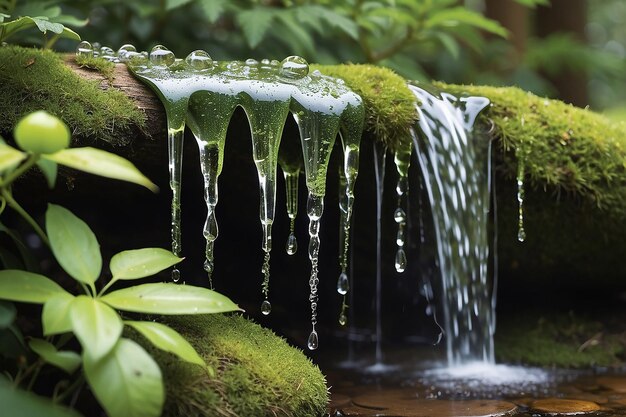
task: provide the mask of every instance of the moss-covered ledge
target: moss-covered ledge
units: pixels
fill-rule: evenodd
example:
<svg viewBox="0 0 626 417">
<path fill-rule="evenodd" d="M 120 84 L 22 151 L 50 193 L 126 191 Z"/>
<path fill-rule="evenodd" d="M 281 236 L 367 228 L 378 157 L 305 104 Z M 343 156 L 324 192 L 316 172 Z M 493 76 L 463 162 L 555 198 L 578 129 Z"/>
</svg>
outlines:
<svg viewBox="0 0 626 417">
<path fill-rule="evenodd" d="M 137 334 L 133 335 L 156 359 L 163 372 L 167 395 L 163 416 L 168 417 L 260 416 L 307 417 L 323 416 L 329 399 L 325 378 L 317 367 L 299 350 L 289 346 L 287 342 L 270 331 L 238 315 L 215 314 L 202 316 L 168 317 L 163 319 L 186 337 L 212 369 L 213 373 L 208 372 L 197 365 L 186 363 L 173 355 L 157 349 Z"/>
</svg>

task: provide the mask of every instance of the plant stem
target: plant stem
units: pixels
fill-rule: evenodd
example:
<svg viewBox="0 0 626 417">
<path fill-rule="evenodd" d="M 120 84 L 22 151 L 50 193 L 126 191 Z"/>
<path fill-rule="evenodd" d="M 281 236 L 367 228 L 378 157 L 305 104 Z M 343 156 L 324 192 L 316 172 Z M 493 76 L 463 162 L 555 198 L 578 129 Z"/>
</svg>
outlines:
<svg viewBox="0 0 626 417">
<path fill-rule="evenodd" d="M 98 297 L 102 296 L 117 280 L 117 279 L 112 278 L 101 290 L 98 294 Z"/>
<path fill-rule="evenodd" d="M 85 381 L 83 374 L 81 374 L 65 391 L 54 398 L 53 399 L 54 403 L 59 403 L 63 401 L 71 394 L 75 391 L 79 389 Z"/>
<path fill-rule="evenodd" d="M 0 184 L 1 187 L 5 188 L 7 187 L 20 176 L 34 166 L 40 158 L 40 154 L 30 154 L 27 160 L 16 169 L 7 175 L 7 176 Z"/>
<path fill-rule="evenodd" d="M 0 193 L 5 200 L 8 205 L 29 223 L 45 244 L 50 248 L 50 243 L 48 238 L 44 231 L 38 224 L 19 204 L 12 196 L 10 191 L 3 187 L 0 189 Z"/>
</svg>

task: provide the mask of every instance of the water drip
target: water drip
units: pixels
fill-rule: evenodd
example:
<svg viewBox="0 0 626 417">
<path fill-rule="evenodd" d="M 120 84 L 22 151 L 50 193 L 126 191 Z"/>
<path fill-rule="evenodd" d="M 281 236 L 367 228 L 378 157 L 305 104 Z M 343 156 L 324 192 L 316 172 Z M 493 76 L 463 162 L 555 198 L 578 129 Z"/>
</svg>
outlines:
<svg viewBox="0 0 626 417">
<path fill-rule="evenodd" d="M 382 347 L 382 254 L 382 209 L 384 189 L 384 183 L 387 147 L 376 142 L 373 147 L 374 165 L 375 169 L 376 185 L 377 238 L 376 267 L 376 351 L 375 356 L 377 366 L 383 363 Z"/>
<path fill-rule="evenodd" d="M 521 148 L 516 148 L 516 154 L 518 165 L 516 179 L 517 190 L 518 212 L 518 233 L 517 238 L 519 242 L 524 242 L 526 238 L 526 234 L 524 226 L 524 206 L 525 190 L 524 186 L 525 168 L 525 156 Z"/>
<path fill-rule="evenodd" d="M 286 247 L 286 251 L 288 255 L 294 255 L 298 249 L 297 240 L 294 232 L 295 230 L 295 221 L 298 209 L 298 194 L 299 170 L 293 172 L 289 172 L 283 169 L 286 189 L 286 203 L 288 216 L 290 220 L 290 233 L 287 240 Z"/>
<path fill-rule="evenodd" d="M 409 85 L 419 104 L 418 109 L 420 134 L 413 137 L 432 210 L 434 221 L 439 266 L 443 283 L 443 326 L 446 342 L 449 365 L 475 361 L 494 362 L 493 345 L 494 315 L 491 291 L 487 281 L 487 265 L 489 254 L 487 230 L 489 207 L 489 175 L 488 171 L 489 141 L 485 138 L 470 134 L 477 115 L 488 103 L 488 99 L 477 97 L 456 97 L 445 93 L 433 94 L 419 87 Z"/>
<path fill-rule="evenodd" d="M 394 161 L 398 175 L 398 179 L 396 187 L 397 207 L 394 213 L 394 219 L 398 226 L 396 239 L 397 249 L 395 260 L 395 268 L 398 273 L 402 273 L 406 270 L 407 264 L 407 258 L 405 250 L 407 222 L 406 209 L 408 202 L 409 184 L 408 177 L 408 173 L 412 151 L 412 145 L 410 141 L 406 143 L 402 143 L 398 150 L 394 153 Z"/>
</svg>

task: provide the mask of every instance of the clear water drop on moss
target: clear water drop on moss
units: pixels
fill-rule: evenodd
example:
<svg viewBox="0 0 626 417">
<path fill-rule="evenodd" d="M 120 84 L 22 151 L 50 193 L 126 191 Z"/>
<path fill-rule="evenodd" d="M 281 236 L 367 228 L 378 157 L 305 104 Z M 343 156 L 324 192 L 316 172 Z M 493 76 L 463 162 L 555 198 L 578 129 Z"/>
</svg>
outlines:
<svg viewBox="0 0 626 417">
<path fill-rule="evenodd" d="M 309 66 L 307 61 L 303 58 L 299 56 L 290 56 L 281 61 L 280 75 L 286 78 L 293 79 L 299 79 L 303 78 L 307 76 L 309 72 Z"/>
<path fill-rule="evenodd" d="M 85 41 L 81 41 L 78 45 L 76 49 L 76 54 L 77 56 L 88 57 L 93 57 L 94 55 L 94 50 L 90 42 Z"/>
</svg>

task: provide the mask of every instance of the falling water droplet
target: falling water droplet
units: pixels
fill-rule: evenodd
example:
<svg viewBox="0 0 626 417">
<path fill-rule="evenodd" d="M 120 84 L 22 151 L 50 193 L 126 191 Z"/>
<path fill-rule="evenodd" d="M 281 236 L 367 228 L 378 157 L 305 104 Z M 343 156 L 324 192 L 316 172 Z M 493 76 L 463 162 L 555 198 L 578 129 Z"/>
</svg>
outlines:
<svg viewBox="0 0 626 417">
<path fill-rule="evenodd" d="M 288 255 L 293 255 L 296 253 L 297 249 L 298 246 L 296 237 L 294 233 L 292 231 L 289 236 L 287 240 L 286 249 L 286 251 Z"/>
<path fill-rule="evenodd" d="M 339 316 L 339 317 L 338 321 L 341 326 L 345 326 L 347 323 L 347 315 L 342 311 Z"/>
<path fill-rule="evenodd" d="M 213 60 L 207 52 L 203 50 L 195 50 L 189 54 L 185 59 L 186 64 L 193 69 L 198 70 L 202 70 L 210 68 L 213 66 Z"/>
<path fill-rule="evenodd" d="M 261 309 L 262 314 L 266 316 L 270 314 L 272 308 L 270 303 L 269 300 L 265 300 L 262 302 Z"/>
<path fill-rule="evenodd" d="M 525 157 L 521 148 L 516 148 L 516 155 L 518 160 L 517 181 L 517 190 L 518 212 L 518 235 L 517 237 L 519 242 L 524 242 L 526 238 L 526 234 L 524 226 L 524 204 L 525 192 L 524 187 L 525 165 Z"/>
<path fill-rule="evenodd" d="M 286 78 L 294 79 L 298 79 L 303 78 L 307 76 L 309 71 L 309 66 L 306 60 L 299 56 L 289 56 L 282 61 L 280 71 L 280 75 Z"/>
<path fill-rule="evenodd" d="M 181 277 L 180 271 L 176 268 L 175 267 L 172 271 L 172 276 L 171 274 L 172 280 L 175 284 L 176 283 L 180 281 L 180 277 Z"/>
<path fill-rule="evenodd" d="M 395 210 L 394 215 L 394 219 L 396 223 L 404 223 L 406 220 L 406 215 L 404 210 L 400 207 L 399 207 Z"/>
<path fill-rule="evenodd" d="M 214 266 L 214 263 L 210 260 L 205 260 L 204 264 L 203 265 L 204 270 L 209 274 L 212 274 Z"/>
<path fill-rule="evenodd" d="M 175 61 L 175 56 L 173 52 L 161 45 L 157 45 L 152 48 L 149 57 L 150 61 L 153 65 L 158 66 L 168 66 L 172 65 Z"/>
<path fill-rule="evenodd" d="M 93 57 L 94 55 L 94 51 L 92 46 L 89 42 L 85 41 L 81 41 L 78 45 L 76 49 L 76 54 L 77 56 L 88 57 Z"/>
<path fill-rule="evenodd" d="M 313 329 L 309 336 L 307 344 L 309 350 L 315 350 L 318 348 L 319 344 L 319 340 L 317 332 Z"/>
<path fill-rule="evenodd" d="M 397 251 L 395 259 L 395 268 L 398 273 L 401 273 L 405 271 L 407 263 L 407 259 L 405 251 L 401 248 L 400 247 Z"/>
<path fill-rule="evenodd" d="M 337 283 L 337 292 L 341 295 L 346 295 L 349 290 L 349 283 L 347 274 L 344 272 L 342 272 L 339 277 Z"/>
</svg>

